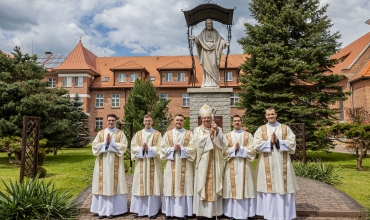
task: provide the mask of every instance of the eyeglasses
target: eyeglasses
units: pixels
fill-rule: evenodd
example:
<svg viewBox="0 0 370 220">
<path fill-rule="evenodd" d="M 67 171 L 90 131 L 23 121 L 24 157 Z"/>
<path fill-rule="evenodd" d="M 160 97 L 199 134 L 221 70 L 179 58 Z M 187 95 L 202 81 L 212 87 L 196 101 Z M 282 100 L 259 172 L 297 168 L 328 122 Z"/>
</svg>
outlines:
<svg viewBox="0 0 370 220">
<path fill-rule="evenodd" d="M 107 120 L 110 122 L 115 122 L 117 120 Z"/>
</svg>

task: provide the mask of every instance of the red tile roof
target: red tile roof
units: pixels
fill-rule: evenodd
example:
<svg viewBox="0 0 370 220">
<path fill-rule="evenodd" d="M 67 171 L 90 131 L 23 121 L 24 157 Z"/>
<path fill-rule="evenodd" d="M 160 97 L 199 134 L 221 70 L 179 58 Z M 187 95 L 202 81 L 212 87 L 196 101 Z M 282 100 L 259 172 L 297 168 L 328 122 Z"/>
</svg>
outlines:
<svg viewBox="0 0 370 220">
<path fill-rule="evenodd" d="M 342 49 L 337 53 L 332 56 L 331 58 L 343 58 L 344 60 L 340 63 L 335 66 L 332 70 L 334 74 L 342 74 L 342 69 L 350 69 L 352 66 L 362 54 L 369 46 L 370 42 L 370 32 L 363 36 Z"/>
<path fill-rule="evenodd" d="M 97 56 L 95 55 L 84 47 L 80 41 L 67 58 L 62 64 L 55 68 L 53 69 L 56 70 L 90 70 L 94 72 L 95 74 L 99 74 L 100 72 L 98 69 L 96 65 Z"/>
</svg>

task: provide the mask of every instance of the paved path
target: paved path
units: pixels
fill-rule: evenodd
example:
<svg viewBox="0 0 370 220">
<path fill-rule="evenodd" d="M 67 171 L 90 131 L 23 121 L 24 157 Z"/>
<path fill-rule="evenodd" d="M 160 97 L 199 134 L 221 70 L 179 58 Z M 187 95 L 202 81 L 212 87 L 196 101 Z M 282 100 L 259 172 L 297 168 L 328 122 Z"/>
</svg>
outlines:
<svg viewBox="0 0 370 220">
<path fill-rule="evenodd" d="M 295 195 L 298 220 L 308 219 L 327 220 L 332 220 L 336 219 L 345 220 L 366 219 L 358 217 L 363 215 L 364 209 L 360 204 L 346 194 L 329 185 L 314 180 L 297 177 L 298 183 L 300 190 L 297 191 Z M 79 219 L 82 220 L 98 219 L 98 217 L 89 212 L 91 203 L 91 186 L 86 188 L 78 195 L 77 200 L 80 204 L 81 215 Z M 126 175 L 126 181 L 129 193 L 127 195 L 128 201 L 131 197 L 132 179 L 132 175 Z M 116 219 L 134 219 L 133 214 L 124 214 L 126 215 L 114 217 Z M 160 214 L 157 219 L 164 219 L 164 215 Z M 263 219 L 260 217 L 256 217 L 255 219 Z M 128 208 L 130 205 L 130 200 L 128 202 Z"/>
</svg>

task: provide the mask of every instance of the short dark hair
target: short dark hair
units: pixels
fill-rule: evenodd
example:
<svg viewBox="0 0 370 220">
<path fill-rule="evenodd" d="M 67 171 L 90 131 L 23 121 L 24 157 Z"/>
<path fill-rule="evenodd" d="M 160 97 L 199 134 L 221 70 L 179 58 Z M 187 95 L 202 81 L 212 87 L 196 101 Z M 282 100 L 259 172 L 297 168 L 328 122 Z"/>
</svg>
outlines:
<svg viewBox="0 0 370 220">
<path fill-rule="evenodd" d="M 240 118 L 241 121 L 243 121 L 242 117 L 239 115 L 235 115 L 231 117 L 233 118 L 232 119 L 236 118 Z"/>
<path fill-rule="evenodd" d="M 109 114 L 107 115 L 107 119 L 110 117 L 114 117 L 117 121 L 118 119 L 118 117 L 114 114 Z"/>
<path fill-rule="evenodd" d="M 265 110 L 265 113 L 268 109 L 269 111 L 274 110 L 276 114 L 276 110 L 274 108 L 270 107 Z"/>
<path fill-rule="evenodd" d="M 180 114 L 176 114 L 175 117 L 180 116 L 181 118 L 182 116 L 184 120 L 185 119 L 184 115 Z"/>
</svg>

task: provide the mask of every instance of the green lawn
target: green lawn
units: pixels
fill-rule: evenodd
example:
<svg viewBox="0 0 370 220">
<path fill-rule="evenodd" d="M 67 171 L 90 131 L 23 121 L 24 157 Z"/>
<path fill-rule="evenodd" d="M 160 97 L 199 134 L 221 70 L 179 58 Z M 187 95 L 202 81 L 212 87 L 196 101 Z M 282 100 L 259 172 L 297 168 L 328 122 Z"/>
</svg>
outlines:
<svg viewBox="0 0 370 220">
<path fill-rule="evenodd" d="M 60 150 L 56 156 L 48 154 L 46 157 L 44 165 L 48 172 L 47 177 L 49 179 L 53 179 L 57 187 L 61 189 L 71 189 L 74 196 L 91 183 L 85 180 L 91 175 L 95 157 L 93 156 L 90 148 L 83 148 L 81 149 L 66 149 Z M 328 162 L 334 165 L 341 167 L 340 175 L 342 178 L 342 184 L 335 186 L 335 187 L 351 196 L 366 208 L 370 209 L 370 158 L 364 158 L 363 163 L 364 171 L 360 171 L 356 170 L 356 159 L 354 155 L 339 153 L 327 153 L 323 151 L 319 151 L 317 152 L 307 152 L 308 158 L 321 158 L 324 162 Z M 8 182 L 10 180 L 19 180 L 19 166 L 8 163 L 8 159 L 5 153 L 0 153 L 0 177 L 4 179 Z M 0 182 L 0 190 L 4 190 L 4 186 Z M 127 166 L 130 161 L 126 161 Z"/>
<path fill-rule="evenodd" d="M 44 162 L 44 166 L 47 171 L 47 179 L 53 179 L 56 186 L 61 189 L 71 189 L 74 196 L 75 196 L 83 189 L 91 183 L 83 180 L 93 171 L 89 167 L 93 166 L 95 158 L 92 154 L 91 148 L 81 148 L 77 149 L 65 149 L 58 151 L 58 155 L 47 154 Z M 0 153 L 0 177 L 6 181 L 13 180 L 19 180 L 20 173 L 20 169 L 18 165 L 9 164 L 7 155 L 4 153 Z M 4 190 L 4 186 L 1 182 L 0 186 L 0 190 Z"/>
<path fill-rule="evenodd" d="M 368 209 L 370 209 L 370 158 L 364 158 L 363 163 L 364 171 L 360 171 L 356 169 L 356 158 L 354 155 L 341 153 L 329 153 L 322 151 L 315 152 L 307 152 L 307 159 L 317 158 L 321 158 L 323 162 L 328 162 L 332 164 L 341 168 L 340 175 L 342 182 L 341 184 L 334 186 L 338 189 L 344 192 L 349 195 L 357 201 L 363 206 Z"/>
</svg>

